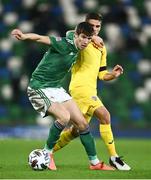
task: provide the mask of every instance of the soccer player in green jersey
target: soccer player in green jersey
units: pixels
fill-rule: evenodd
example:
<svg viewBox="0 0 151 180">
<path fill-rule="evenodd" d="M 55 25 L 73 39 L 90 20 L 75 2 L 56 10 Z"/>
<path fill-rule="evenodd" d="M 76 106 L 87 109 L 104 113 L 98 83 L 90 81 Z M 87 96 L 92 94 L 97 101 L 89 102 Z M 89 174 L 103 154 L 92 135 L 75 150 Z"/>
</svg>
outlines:
<svg viewBox="0 0 151 180">
<path fill-rule="evenodd" d="M 24 33 L 18 29 L 14 29 L 11 34 L 19 40 L 30 40 L 42 43 L 50 46 L 48 50 L 44 55 L 44 56 L 33 73 L 27 90 L 28 96 L 31 103 L 35 110 L 40 113 L 43 117 L 49 115 L 55 117 L 54 124 L 50 128 L 49 135 L 45 147 L 50 154 L 51 162 L 53 161 L 52 154 L 52 150 L 62 131 L 68 123 L 70 121 L 75 125 L 78 130 L 79 135 L 81 141 L 84 146 L 90 162 L 90 169 L 95 170 L 114 170 L 114 168 L 104 164 L 98 158 L 96 154 L 95 144 L 92 136 L 89 130 L 89 126 L 76 104 L 71 97 L 61 86 L 61 82 L 65 75 L 70 70 L 72 66 L 76 61 L 78 52 L 83 49 L 87 47 L 92 38 L 94 32 L 92 27 L 88 22 L 83 22 L 78 24 L 75 30 L 75 34 L 73 38 L 66 38 L 47 36 L 42 36 L 37 34 L 31 33 Z M 55 163 L 50 163 L 49 170 L 56 170 Z"/>
</svg>

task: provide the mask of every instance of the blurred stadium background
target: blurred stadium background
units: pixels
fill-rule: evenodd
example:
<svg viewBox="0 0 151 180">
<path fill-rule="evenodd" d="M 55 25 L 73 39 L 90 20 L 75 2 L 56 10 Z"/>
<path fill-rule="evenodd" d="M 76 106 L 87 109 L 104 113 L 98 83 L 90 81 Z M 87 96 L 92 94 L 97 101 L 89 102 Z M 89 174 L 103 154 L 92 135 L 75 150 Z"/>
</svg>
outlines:
<svg viewBox="0 0 151 180">
<path fill-rule="evenodd" d="M 66 31 L 74 28 L 77 23 L 84 20 L 85 14 L 89 12 L 100 12 L 103 16 L 103 22 L 102 29 L 100 34 L 104 39 L 108 52 L 108 67 L 111 68 L 117 64 L 121 64 L 124 68 L 124 74 L 118 80 L 108 83 L 98 82 L 98 93 L 102 98 L 104 103 L 111 113 L 112 119 L 112 124 L 115 136 L 144 137 L 151 137 L 151 0 L 31 0 L 1 0 L 0 3 L 0 137 L 14 136 L 18 137 L 22 136 L 27 137 L 42 137 L 46 136 L 50 119 L 42 120 L 32 108 L 28 100 L 26 93 L 26 88 L 31 74 L 44 53 L 48 47 L 34 43 L 24 42 L 19 42 L 10 36 L 10 33 L 13 28 L 19 28 L 26 32 L 33 32 L 41 34 L 64 36 Z M 90 125 L 94 135 L 98 135 L 97 121 L 94 118 Z M 68 85 L 69 77 L 67 76 L 64 85 L 67 89 Z"/>
</svg>

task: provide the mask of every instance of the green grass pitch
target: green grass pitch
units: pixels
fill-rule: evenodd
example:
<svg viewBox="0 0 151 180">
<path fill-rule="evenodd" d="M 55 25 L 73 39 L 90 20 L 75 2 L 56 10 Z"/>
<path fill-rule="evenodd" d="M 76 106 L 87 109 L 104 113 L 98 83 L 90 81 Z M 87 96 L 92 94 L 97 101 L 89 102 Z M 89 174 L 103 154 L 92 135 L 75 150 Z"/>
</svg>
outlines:
<svg viewBox="0 0 151 180">
<path fill-rule="evenodd" d="M 55 154 L 55 159 L 58 170 L 56 171 L 51 171 L 47 170 L 41 171 L 35 171 L 31 169 L 28 165 L 27 161 L 28 155 L 32 150 L 38 148 L 42 148 L 45 142 L 46 141 L 40 140 L 36 140 L 14 139 L 0 139 L 0 179 L 61 179 L 151 179 L 151 143 L 150 139 L 116 139 L 116 146 L 120 155 L 124 155 L 126 161 L 132 168 L 132 170 L 127 172 L 121 171 L 94 171 L 88 169 L 88 160 L 84 150 L 79 140 L 80 139 L 75 140 L 63 149 Z M 100 139 L 96 139 L 97 152 L 99 157 L 103 159 L 107 163 L 108 161 L 108 156 L 107 151 L 104 144 Z"/>
</svg>

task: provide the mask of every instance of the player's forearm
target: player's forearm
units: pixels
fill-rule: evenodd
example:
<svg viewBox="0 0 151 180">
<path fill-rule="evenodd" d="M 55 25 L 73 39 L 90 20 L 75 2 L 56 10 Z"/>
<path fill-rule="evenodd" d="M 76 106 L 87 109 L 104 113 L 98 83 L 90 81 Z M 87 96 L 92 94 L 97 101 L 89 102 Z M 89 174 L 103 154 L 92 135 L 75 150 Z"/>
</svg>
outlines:
<svg viewBox="0 0 151 180">
<path fill-rule="evenodd" d="M 48 36 L 43 36 L 33 33 L 26 33 L 28 34 L 24 34 L 24 40 L 30 40 L 35 41 L 40 43 L 49 44 L 50 44 L 50 40 Z"/>
<path fill-rule="evenodd" d="M 104 82 L 105 81 L 109 81 L 115 79 L 116 78 L 116 74 L 112 72 L 110 72 L 106 73 L 103 77 Z"/>
<path fill-rule="evenodd" d="M 24 33 L 19 29 L 14 29 L 13 31 L 12 29 L 11 35 L 13 35 L 16 39 L 21 40 L 30 40 L 46 44 L 50 45 L 51 43 L 51 42 L 48 36 L 44 36 L 33 33 Z"/>
<path fill-rule="evenodd" d="M 22 40 L 27 40 L 40 41 L 41 38 L 40 35 L 33 33 L 27 33 L 25 34 L 24 35 L 24 39 Z"/>
</svg>

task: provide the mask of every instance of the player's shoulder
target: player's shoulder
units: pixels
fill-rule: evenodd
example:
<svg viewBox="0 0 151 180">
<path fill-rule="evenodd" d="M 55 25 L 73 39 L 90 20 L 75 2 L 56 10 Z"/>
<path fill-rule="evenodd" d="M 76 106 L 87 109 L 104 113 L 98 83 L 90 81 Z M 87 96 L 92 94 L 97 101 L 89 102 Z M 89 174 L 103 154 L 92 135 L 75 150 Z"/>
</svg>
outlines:
<svg viewBox="0 0 151 180">
<path fill-rule="evenodd" d="M 96 46 L 94 42 L 90 42 L 87 47 L 86 49 L 97 50 L 95 49 L 99 50 L 100 49 Z"/>
<path fill-rule="evenodd" d="M 93 42 L 92 41 L 89 45 L 89 49 L 90 49 L 98 53 L 102 52 L 102 50 L 103 52 L 105 48 L 106 49 L 105 45 L 102 46 L 104 47 L 99 47 Z"/>
<path fill-rule="evenodd" d="M 62 43 L 66 42 L 66 38 L 65 37 L 55 36 L 48 36 L 52 43 L 54 44 L 59 43 L 61 43 L 64 42 Z"/>
</svg>

